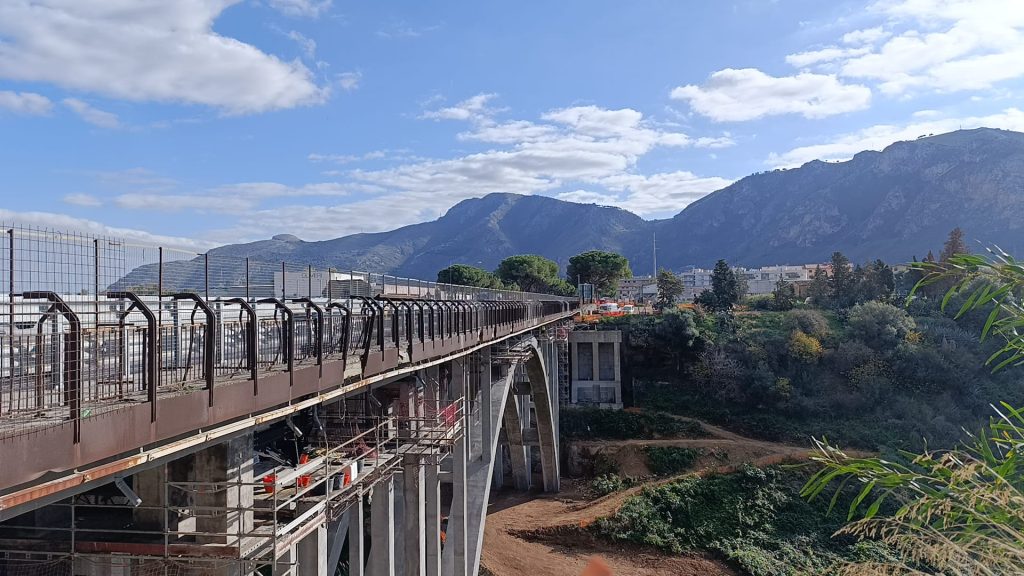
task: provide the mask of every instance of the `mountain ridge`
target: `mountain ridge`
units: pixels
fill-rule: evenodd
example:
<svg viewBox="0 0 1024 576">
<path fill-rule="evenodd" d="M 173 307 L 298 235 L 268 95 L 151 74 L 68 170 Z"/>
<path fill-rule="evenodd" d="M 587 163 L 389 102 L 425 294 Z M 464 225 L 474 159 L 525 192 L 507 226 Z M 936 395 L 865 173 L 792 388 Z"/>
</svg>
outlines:
<svg viewBox="0 0 1024 576">
<path fill-rule="evenodd" d="M 659 266 L 677 270 L 688 265 L 711 266 L 719 257 L 743 266 L 821 262 L 838 249 L 857 261 L 878 258 L 897 263 L 939 248 L 950 229 L 960 225 L 971 239 L 997 244 L 1012 252 L 1024 250 L 1024 219 L 1013 217 L 1024 213 L 1024 133 L 980 127 L 893 143 L 881 151 L 864 151 L 843 162 L 810 161 L 799 167 L 754 173 L 694 202 L 670 219 L 646 220 L 621 208 L 567 202 L 544 196 L 497 193 L 458 202 L 437 220 L 414 224 L 384 232 L 354 234 L 328 240 L 307 242 L 286 234 L 263 240 L 211 249 L 210 256 L 298 262 L 341 269 L 369 270 L 433 280 L 437 271 L 455 262 L 492 269 L 509 254 L 536 253 L 556 261 L 563 269 L 571 256 L 593 248 L 623 253 L 630 260 L 634 273 L 647 273 L 652 267 L 651 239 L 657 234 Z"/>
</svg>

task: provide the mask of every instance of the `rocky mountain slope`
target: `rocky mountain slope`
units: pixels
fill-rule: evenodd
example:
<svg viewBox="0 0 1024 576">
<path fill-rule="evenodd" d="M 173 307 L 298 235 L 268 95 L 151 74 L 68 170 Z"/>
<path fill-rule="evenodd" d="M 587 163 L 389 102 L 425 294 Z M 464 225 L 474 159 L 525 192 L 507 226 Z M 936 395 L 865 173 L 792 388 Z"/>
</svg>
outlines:
<svg viewBox="0 0 1024 576">
<path fill-rule="evenodd" d="M 316 266 L 375 271 L 428 279 L 453 262 L 493 269 L 504 256 L 536 252 L 557 262 L 564 268 L 572 255 L 594 248 L 622 253 L 630 259 L 634 272 L 647 273 L 652 267 L 651 238 L 657 234 L 659 266 L 677 270 L 688 265 L 710 267 L 719 257 L 741 266 L 825 261 L 834 250 L 841 250 L 856 261 L 878 258 L 900 263 L 939 250 L 949 230 L 960 225 L 969 240 L 997 244 L 1010 252 L 1024 255 L 1024 133 L 981 128 L 894 143 L 882 151 L 861 152 L 847 162 L 812 161 L 799 168 L 753 174 L 695 202 L 671 219 L 650 222 L 622 209 L 565 202 L 546 197 L 496 194 L 460 202 L 437 220 L 379 233 L 353 235 L 325 241 L 306 242 L 288 234 L 252 243 L 223 246 L 210 251 L 211 259 L 248 257 L 258 261 L 310 263 Z M 200 269 L 182 264 L 178 275 L 198 274 Z"/>
</svg>

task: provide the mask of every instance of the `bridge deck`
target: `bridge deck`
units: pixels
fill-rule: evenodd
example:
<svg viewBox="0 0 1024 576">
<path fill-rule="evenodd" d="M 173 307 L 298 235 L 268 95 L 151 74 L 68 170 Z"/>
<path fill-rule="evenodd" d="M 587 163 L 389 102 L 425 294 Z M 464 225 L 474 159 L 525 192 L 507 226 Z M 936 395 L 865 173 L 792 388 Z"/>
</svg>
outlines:
<svg viewBox="0 0 1024 576">
<path fill-rule="evenodd" d="M 399 328 L 385 334 L 384 343 L 373 335 L 382 322 L 365 322 L 363 328 L 345 337 L 359 344 L 341 348 L 349 353 L 311 354 L 288 363 L 255 367 L 255 372 L 247 370 L 221 375 L 216 370 L 192 371 L 203 378 L 169 383 L 161 377 L 148 379 L 160 383 L 155 389 L 122 387 L 124 395 L 107 398 L 84 398 L 83 390 L 97 389 L 95 383 L 77 382 L 78 399 L 69 398 L 67 386 L 76 382 L 64 367 L 53 369 L 64 378 L 56 381 L 60 393 L 42 396 L 58 400 L 37 410 L 11 410 L 0 417 L 0 460 L 21 465 L 0 467 L 0 512 L 49 492 L 68 488 L 56 480 L 68 472 L 89 467 L 106 460 L 247 417 L 256 417 L 273 409 L 333 392 L 352 393 L 379 379 L 415 370 L 419 366 L 454 357 L 481 345 L 500 341 L 511 335 L 534 329 L 571 316 L 573 307 L 561 301 L 512 303 L 505 308 L 492 307 L 490 302 L 467 302 L 459 305 L 464 309 L 444 322 L 441 309 L 432 313 L 427 307 L 404 316 L 381 316 Z M 7 398 L 12 397 L 18 378 L 0 378 Z M 128 363 L 144 368 L 148 361 L 144 356 Z M 18 487 L 49 481 L 45 489 Z M 61 333 L 66 357 L 68 333 Z M 37 374 L 30 374 L 34 383 L 40 381 Z M 85 477 L 67 481 L 84 483 Z"/>
</svg>

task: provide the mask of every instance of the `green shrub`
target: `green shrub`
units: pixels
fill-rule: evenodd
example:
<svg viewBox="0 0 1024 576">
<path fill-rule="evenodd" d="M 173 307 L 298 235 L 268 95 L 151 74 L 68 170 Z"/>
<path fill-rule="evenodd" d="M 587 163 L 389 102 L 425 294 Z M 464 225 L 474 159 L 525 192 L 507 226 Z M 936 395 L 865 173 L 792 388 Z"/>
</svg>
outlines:
<svg viewBox="0 0 1024 576">
<path fill-rule="evenodd" d="M 889 349 L 905 339 L 916 326 L 915 322 L 905 311 L 890 304 L 872 301 L 856 305 L 850 310 L 847 320 L 850 335 L 862 341 L 869 346 L 876 349 Z"/>
<path fill-rule="evenodd" d="M 829 336 L 830 332 L 828 319 L 820 312 L 816 310 L 804 309 L 798 309 L 787 312 L 783 321 L 784 328 L 789 332 L 798 330 L 815 338 L 820 340 Z"/>
<path fill-rule="evenodd" d="M 700 449 L 672 446 L 645 446 L 644 450 L 647 460 L 648 468 L 655 474 L 661 476 L 671 476 L 689 470 L 703 453 Z"/>
<path fill-rule="evenodd" d="M 664 414 L 637 413 L 620 410 L 611 410 L 595 408 L 563 408 L 560 412 L 560 433 L 563 438 L 571 440 L 576 439 L 584 440 L 595 439 L 628 439 L 679 438 L 697 438 L 708 436 L 706 430 L 697 422 L 677 419 Z"/>
<path fill-rule="evenodd" d="M 831 534 L 843 524 L 844 514 L 827 514 L 827 503 L 809 503 L 799 497 L 799 489 L 809 476 L 806 471 L 774 467 L 759 469 L 748 466 L 735 473 L 700 478 L 692 476 L 665 485 L 647 488 L 624 503 L 617 513 L 594 523 L 592 529 L 608 538 L 653 546 L 675 554 L 690 550 L 704 550 L 720 554 L 753 576 L 779 576 L 793 574 L 825 574 L 834 571 L 846 561 L 887 554 L 885 549 L 876 545 L 856 544 L 853 539 L 833 539 Z M 840 505 L 849 503 L 850 494 L 840 494 Z"/>
<path fill-rule="evenodd" d="M 625 479 L 616 474 L 604 474 L 595 478 L 589 483 L 589 491 L 598 497 L 607 495 L 627 488 L 632 483 L 627 479 Z"/>
</svg>

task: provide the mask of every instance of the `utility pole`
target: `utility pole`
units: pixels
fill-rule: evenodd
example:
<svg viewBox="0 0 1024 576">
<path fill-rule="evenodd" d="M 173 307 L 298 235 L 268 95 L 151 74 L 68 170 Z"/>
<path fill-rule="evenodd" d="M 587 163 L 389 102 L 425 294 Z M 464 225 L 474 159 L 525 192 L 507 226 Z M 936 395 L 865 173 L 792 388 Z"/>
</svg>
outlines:
<svg viewBox="0 0 1024 576">
<path fill-rule="evenodd" d="M 652 243 L 653 257 L 653 277 L 656 278 L 658 273 L 657 264 L 657 259 L 656 236 L 656 231 L 653 235 Z"/>
</svg>

